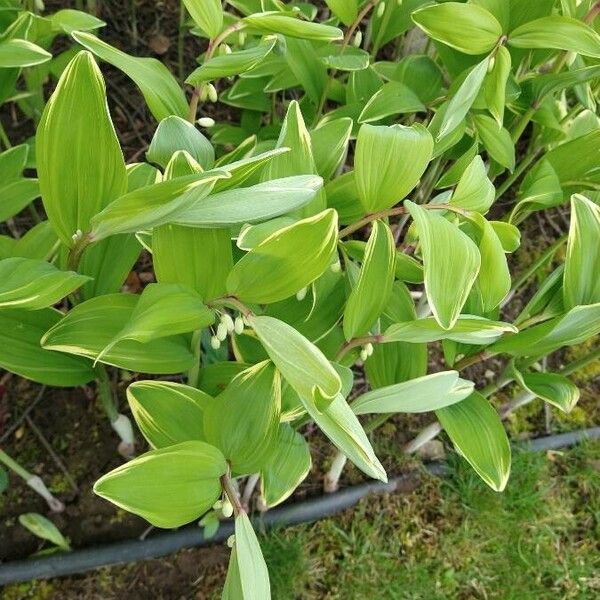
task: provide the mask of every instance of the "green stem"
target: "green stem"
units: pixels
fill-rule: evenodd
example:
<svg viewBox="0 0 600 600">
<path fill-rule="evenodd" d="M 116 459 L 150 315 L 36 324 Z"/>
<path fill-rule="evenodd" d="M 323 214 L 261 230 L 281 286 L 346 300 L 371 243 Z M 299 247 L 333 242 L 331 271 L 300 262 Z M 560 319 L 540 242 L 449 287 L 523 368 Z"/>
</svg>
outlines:
<svg viewBox="0 0 600 600">
<path fill-rule="evenodd" d="M 103 364 L 97 364 L 95 370 L 97 377 L 98 394 L 103 408 L 110 422 L 113 423 L 118 418 L 119 414 L 114 400 L 111 383 L 106 368 Z"/>
<path fill-rule="evenodd" d="M 498 200 L 502 195 L 508 191 L 511 187 L 519 178 L 532 162 L 536 159 L 539 154 L 539 150 L 537 150 L 527 154 L 521 161 L 510 176 L 508 176 L 498 188 L 496 192 L 495 199 Z"/>
<path fill-rule="evenodd" d="M 247 317 L 251 317 L 253 314 L 252 310 L 244 304 L 237 298 L 234 296 L 224 296 L 224 297 L 215 299 L 207 303 L 208 306 L 216 308 L 221 307 L 227 307 L 240 312 L 243 316 Z"/>
<path fill-rule="evenodd" d="M 201 340 L 202 330 L 197 330 L 192 334 L 191 348 L 194 359 L 193 365 L 189 370 L 187 376 L 187 382 L 190 387 L 197 387 L 198 383 L 201 360 Z"/>
<path fill-rule="evenodd" d="M 503 304 L 504 305 L 529 279 L 544 263 L 552 257 L 555 253 L 567 240 L 568 236 L 565 234 L 544 251 L 540 257 L 517 278 L 512 287 Z"/>
<path fill-rule="evenodd" d="M 184 80 L 184 28 L 186 13 L 184 4 L 182 0 L 180 0 L 179 28 L 178 33 L 177 55 L 178 73 L 180 84 L 184 85 L 183 84 Z"/>
<path fill-rule="evenodd" d="M 225 473 L 227 474 L 222 475 L 220 479 L 223 491 L 233 506 L 234 514 L 236 516 L 242 513 L 246 512 L 242 505 L 237 491 L 234 486 L 229 473 Z"/>
<path fill-rule="evenodd" d="M 364 18 L 374 6 L 378 4 L 380 0 L 370 0 L 359 13 L 354 21 L 347 30 L 344 36 L 341 47 L 340 56 L 342 56 L 347 48 L 354 33 Z M 313 127 L 317 124 L 323 113 L 324 107 L 331 84 L 337 73 L 337 69 L 332 69 L 329 73 L 322 92 L 313 122 Z"/>
<path fill-rule="evenodd" d="M 77 271 L 83 254 L 86 248 L 92 243 L 91 238 L 86 233 L 76 240 L 74 246 L 70 249 L 67 260 L 67 269 L 73 271 Z"/>
<path fill-rule="evenodd" d="M 343 344 L 342 345 L 336 355 L 335 360 L 336 362 L 340 362 L 345 355 L 352 349 L 357 347 L 362 346 L 368 343 L 382 343 L 384 338 L 382 335 L 370 335 L 372 336 L 367 336 L 355 338 Z"/>
<path fill-rule="evenodd" d="M 0 139 L 5 147 L 7 149 L 11 149 L 12 145 L 8 136 L 2 123 L 0 121 Z"/>
<path fill-rule="evenodd" d="M 213 57 L 214 53 L 219 46 L 229 35 L 246 27 L 245 23 L 241 21 L 237 21 L 225 29 L 218 35 L 214 38 L 210 40 L 205 54 L 204 61 L 205 63 Z M 204 82 L 194 88 L 190 102 L 188 114 L 188 121 L 194 123 L 196 119 L 199 101 L 206 83 Z"/>
<path fill-rule="evenodd" d="M 408 210 L 404 207 L 396 207 L 384 210 L 369 214 L 352 224 L 339 231 L 339 238 L 346 237 L 359 230 L 366 225 L 375 220 L 382 219 L 393 216 L 408 214 Z M 469 212 L 459 207 L 446 204 L 428 204 L 421 207 L 430 210 L 445 210 L 455 212 L 465 217 L 469 218 Z"/>
<path fill-rule="evenodd" d="M 0 461 L 25 481 L 29 480 L 33 476 L 25 469 L 5 452 L 0 449 Z"/>
</svg>

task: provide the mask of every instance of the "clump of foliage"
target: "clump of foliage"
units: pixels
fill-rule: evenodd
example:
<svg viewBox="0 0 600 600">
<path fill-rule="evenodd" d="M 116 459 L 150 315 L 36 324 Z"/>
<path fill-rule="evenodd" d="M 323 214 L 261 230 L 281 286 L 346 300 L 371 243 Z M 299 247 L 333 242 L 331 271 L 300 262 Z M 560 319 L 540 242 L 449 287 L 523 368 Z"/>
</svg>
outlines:
<svg viewBox="0 0 600 600">
<path fill-rule="evenodd" d="M 268 509 L 289 497 L 311 469 L 311 452 L 301 427 L 312 421 L 337 449 L 327 487 L 334 488 L 347 458 L 369 477 L 386 481 L 387 476 L 366 435 L 393 414 L 433 412 L 437 418 L 429 437 L 443 428 L 458 451 L 490 488 L 502 492 L 510 474 L 510 445 L 499 414 L 486 397 L 514 380 L 524 391 L 512 408 L 538 397 L 568 413 L 580 396 L 567 374 L 599 357 L 597 349 L 559 373 L 544 372 L 544 358 L 562 347 L 583 343 L 600 332 L 600 154 L 600 126 L 596 111 L 600 50 L 596 21 L 600 2 L 475 0 L 459 2 L 329 0 L 325 12 L 308 3 L 236 0 L 225 13 L 219 0 L 183 0 L 194 23 L 193 33 L 209 40 L 206 52 L 186 81 L 193 89 L 189 101 L 174 77 L 158 60 L 130 56 L 76 26 L 69 33 L 83 48 L 66 64 L 37 128 L 35 150 L 40 193 L 47 218 L 19 240 L 3 238 L 0 268 L 0 365 L 14 373 L 48 385 L 79 386 L 96 380 L 102 402 L 127 455 L 133 451 L 133 430 L 128 418 L 116 409 L 107 366 L 171 379 L 136 380 L 126 391 L 131 413 L 152 449 L 100 478 L 95 493 L 161 527 L 177 527 L 200 518 L 209 534 L 222 518 L 235 515 L 235 532 L 224 598 L 270 598 L 268 573 L 238 485 L 247 476 L 247 491 L 259 480 L 262 504 Z M 144 162 L 125 164 L 108 108 L 103 78 L 96 58 L 121 70 L 137 84 L 158 124 Z M 571 206 L 571 228 L 514 282 L 506 258 L 519 247 L 521 225 L 532 214 L 569 202 Z M 566 245 L 564 258 L 515 318 L 508 319 L 511 298 Z M 120 291 L 143 248 L 151 255 L 156 279 L 137 296 Z M 508 364 L 493 383 L 478 391 L 459 371 L 498 355 Z M 217 100 L 240 110 L 239 123 L 217 123 L 203 111 Z M 15 148 L 0 155 L 0 168 L 18 181 L 25 161 Z M 447 370 L 427 374 L 427 345 L 440 342 Z M 370 390 L 354 385 L 357 371 L 363 371 Z M 358 415 L 376 415 L 364 427 Z"/>
</svg>

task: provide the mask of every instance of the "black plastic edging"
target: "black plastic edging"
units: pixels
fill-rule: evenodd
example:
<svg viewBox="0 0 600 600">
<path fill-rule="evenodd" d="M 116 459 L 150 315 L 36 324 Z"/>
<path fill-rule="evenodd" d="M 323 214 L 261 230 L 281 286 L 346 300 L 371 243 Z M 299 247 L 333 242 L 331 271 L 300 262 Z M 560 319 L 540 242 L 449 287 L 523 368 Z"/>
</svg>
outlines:
<svg viewBox="0 0 600 600">
<path fill-rule="evenodd" d="M 10 583 L 78 574 L 98 568 L 166 556 L 185 548 L 198 547 L 223 542 L 233 533 L 233 522 L 227 521 L 221 524 L 216 535 L 206 540 L 199 526 L 188 526 L 178 530 L 160 532 L 143 540 L 133 540 L 120 542 L 58 554 L 43 558 L 35 558 L 10 562 L 0 566 L 0 585 Z M 259 528 L 267 529 L 317 521 L 340 512 L 355 505 L 368 494 L 395 492 L 415 474 L 409 473 L 392 479 L 386 484 L 379 482 L 370 482 L 346 488 L 334 493 L 302 502 L 284 505 L 267 512 L 254 520 Z M 532 451 L 545 451 L 571 446 L 583 440 L 600 438 L 600 427 L 587 429 L 535 439 L 518 445 Z M 432 474 L 442 476 L 448 473 L 448 469 L 444 463 L 430 463 L 423 466 Z"/>
</svg>

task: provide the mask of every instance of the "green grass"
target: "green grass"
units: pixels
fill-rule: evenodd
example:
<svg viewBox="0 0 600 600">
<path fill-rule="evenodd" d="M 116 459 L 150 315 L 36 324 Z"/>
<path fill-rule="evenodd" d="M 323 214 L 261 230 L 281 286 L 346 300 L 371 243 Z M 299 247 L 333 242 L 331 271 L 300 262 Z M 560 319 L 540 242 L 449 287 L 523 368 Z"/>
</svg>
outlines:
<svg viewBox="0 0 600 600">
<path fill-rule="evenodd" d="M 453 476 L 444 480 L 424 476 L 423 485 L 411 494 L 368 498 L 356 508 L 336 518 L 271 534 L 263 538 L 262 543 L 271 574 L 274 598 L 278 600 L 307 598 L 380 599 L 499 599 L 506 600 L 600 598 L 600 443 L 589 443 L 567 452 L 546 454 L 519 453 L 515 454 L 511 479 L 504 494 L 497 494 L 486 488 L 464 463 L 457 459 Z"/>
</svg>

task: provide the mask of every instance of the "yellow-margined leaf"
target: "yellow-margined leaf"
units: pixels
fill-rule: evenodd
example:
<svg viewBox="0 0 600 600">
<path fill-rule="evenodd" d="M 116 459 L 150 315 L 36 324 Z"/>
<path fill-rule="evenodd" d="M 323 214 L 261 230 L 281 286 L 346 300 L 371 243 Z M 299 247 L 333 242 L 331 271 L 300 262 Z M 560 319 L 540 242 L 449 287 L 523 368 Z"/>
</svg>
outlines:
<svg viewBox="0 0 600 600">
<path fill-rule="evenodd" d="M 372 413 L 393 413 L 397 412 L 414 413 L 419 413 L 437 410 L 461 401 L 473 392 L 474 383 L 460 378 L 457 371 L 446 371 L 424 376 L 400 383 L 372 390 L 358 397 L 350 406 L 356 415 Z"/>
<path fill-rule="evenodd" d="M 188 441 L 168 447 L 150 451 L 117 468 L 100 478 L 94 485 L 94 493 L 126 510 L 142 517 L 157 527 L 171 528 L 183 525 L 197 518 L 210 509 L 221 494 L 221 486 L 220 477 L 227 472 L 227 464 L 222 454 L 217 448 L 200 441 Z"/>
<path fill-rule="evenodd" d="M 467 398 L 460 402 L 436 411 L 437 417 L 456 448 L 469 463 L 486 484 L 496 491 L 502 491 L 505 487 L 510 473 L 511 459 L 511 448 L 505 430 L 498 414 L 488 401 L 479 392 L 475 392 Z"/>
<path fill-rule="evenodd" d="M 233 475 L 248 475 L 259 471 L 277 437 L 281 411 L 281 377 L 270 361 L 265 361 L 247 369 L 234 377 L 225 390 L 208 405 L 204 415 L 204 429 L 206 440 L 221 450 L 231 466 Z"/>
<path fill-rule="evenodd" d="M 413 21 L 432 38 L 467 54 L 478 55 L 493 50 L 503 33 L 501 25 L 493 14 L 484 8 L 472 3 L 446 2 L 444 3 L 431 5 L 416 11 L 412 15 Z"/>
<path fill-rule="evenodd" d="M 250 323 L 264 347 L 268 355 L 285 379 L 305 402 L 318 406 L 322 406 L 332 401 L 335 396 L 340 393 L 342 385 L 339 375 L 321 351 L 294 328 L 280 320 L 266 316 L 255 316 L 251 318 Z"/>
<path fill-rule="evenodd" d="M 223 26 L 223 12 L 221 4 L 221 0 L 182 0 L 187 10 L 198 27 L 200 27 L 210 38 L 214 38 L 220 33 Z"/>
<path fill-rule="evenodd" d="M 481 259 L 478 248 L 471 239 L 456 226 L 434 211 L 427 210 L 407 200 L 406 205 L 417 226 L 424 263 L 426 292 L 433 314 L 440 325 L 446 329 L 451 329 L 455 324 L 466 301 L 472 286 L 479 272 Z"/>
<path fill-rule="evenodd" d="M 111 202 L 124 193 L 127 186 L 127 179 L 124 160 L 108 110 L 105 88 L 101 74 L 90 53 L 82 51 L 66 67 L 53 94 L 45 108 L 36 136 L 37 169 L 41 193 L 47 215 L 62 242 L 70 248 L 74 243 L 73 236 L 77 231 L 89 232 L 91 218 Z"/>
<path fill-rule="evenodd" d="M 328 209 L 317 215 L 304 219 L 275 232 L 254 248 L 233 266 L 227 280 L 227 292 L 251 303 L 272 303 L 285 299 L 307 286 L 320 276 L 330 265 L 337 243 L 337 212 L 332 209 Z"/>
<path fill-rule="evenodd" d="M 582 195 L 576 194 L 571 197 L 571 219 L 564 273 L 563 286 L 563 295 L 566 308 L 572 308 L 578 305 L 585 305 L 600 302 L 600 206 L 592 202 Z"/>
<path fill-rule="evenodd" d="M 135 420 L 143 435 L 153 448 L 167 447 L 181 442 L 197 440 L 204 441 L 204 429 L 203 425 L 204 413 L 207 407 L 213 400 L 208 394 L 189 386 L 172 382 L 148 380 L 146 381 L 136 381 L 127 388 L 127 398 Z"/>
<path fill-rule="evenodd" d="M 386 306 L 390 297 L 395 274 L 395 263 L 396 251 L 394 238 L 389 227 L 383 221 L 375 221 L 366 248 L 358 280 L 349 297 L 344 311 L 343 324 L 344 334 L 347 340 L 366 334 L 381 314 Z"/>
<path fill-rule="evenodd" d="M 356 183 L 361 203 L 366 213 L 374 212 L 387 209 L 399 202 L 416 186 L 431 159 L 433 150 L 433 140 L 429 132 L 420 123 L 409 127 L 395 125 L 390 127 L 382 126 L 363 125 L 359 130 L 354 161 Z"/>
</svg>

